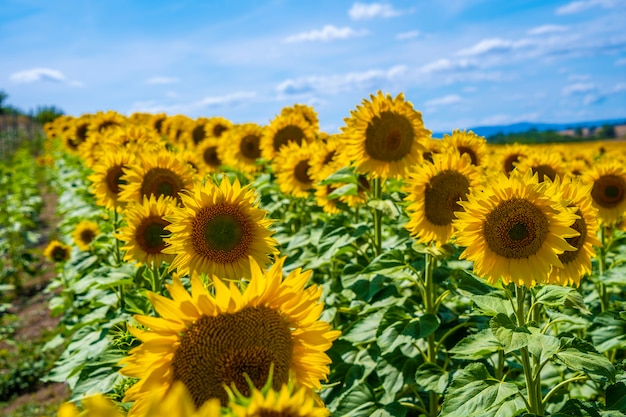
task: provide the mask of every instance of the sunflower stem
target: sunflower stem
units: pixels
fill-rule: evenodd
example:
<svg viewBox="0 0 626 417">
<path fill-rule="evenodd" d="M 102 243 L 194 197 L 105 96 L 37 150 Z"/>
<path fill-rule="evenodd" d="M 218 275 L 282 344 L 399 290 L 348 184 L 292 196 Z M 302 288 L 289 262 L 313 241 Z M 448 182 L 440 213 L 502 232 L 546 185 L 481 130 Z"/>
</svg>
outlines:
<svg viewBox="0 0 626 417">
<path fill-rule="evenodd" d="M 431 314 L 436 315 L 435 304 L 436 285 L 433 281 L 433 272 L 436 261 L 434 257 L 429 253 L 425 253 L 425 259 L 424 282 L 425 295 L 424 300 L 426 314 Z M 434 333 L 427 336 L 428 350 L 428 363 L 437 364 L 437 347 L 440 346 L 435 343 L 435 337 Z M 433 391 L 429 391 L 429 416 L 435 417 L 438 413 L 439 394 Z"/>
<path fill-rule="evenodd" d="M 114 234 L 115 250 L 115 258 L 116 266 L 119 266 L 121 263 L 121 257 L 119 245 L 119 239 L 115 236 L 118 231 L 119 221 L 117 207 L 114 207 L 113 212 L 114 212 L 113 221 Z"/>
<path fill-rule="evenodd" d="M 602 313 L 603 312 L 609 309 L 609 300 L 608 293 L 606 289 L 606 286 L 603 281 L 604 272 L 606 268 L 606 245 L 605 226 L 602 222 L 600 225 L 600 237 L 601 245 L 599 249 L 600 255 L 598 260 L 599 274 L 597 288 L 599 295 Z"/>
<path fill-rule="evenodd" d="M 382 252 L 382 210 L 375 208 L 373 210 L 374 234 L 374 248 L 375 256 L 379 256 Z M 379 178 L 373 178 L 373 200 L 382 200 L 382 180 Z"/>
<path fill-rule="evenodd" d="M 523 347 L 519 349 L 520 351 L 520 357 L 525 377 L 528 398 L 529 412 L 538 415 L 543 415 L 543 405 L 541 399 L 541 393 L 536 384 L 537 381 L 533 378 L 533 367 L 530 360 L 530 355 L 527 347 Z M 519 327 L 524 327 L 526 324 L 525 305 L 526 291 L 525 287 L 517 286 L 516 284 L 516 293 L 517 307 L 515 312 Z"/>
<path fill-rule="evenodd" d="M 152 290 L 153 292 L 158 294 L 161 295 L 162 291 L 162 282 L 161 284 L 162 279 L 160 269 L 160 265 L 153 261 L 152 266 L 152 284 L 151 282 Z"/>
</svg>

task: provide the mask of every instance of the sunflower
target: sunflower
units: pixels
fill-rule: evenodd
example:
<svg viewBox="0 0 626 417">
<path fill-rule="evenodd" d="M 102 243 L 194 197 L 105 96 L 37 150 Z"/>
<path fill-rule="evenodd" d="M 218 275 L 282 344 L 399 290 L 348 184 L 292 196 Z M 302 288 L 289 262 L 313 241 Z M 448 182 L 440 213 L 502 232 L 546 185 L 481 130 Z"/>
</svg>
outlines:
<svg viewBox="0 0 626 417">
<path fill-rule="evenodd" d="M 563 264 L 557 256 L 563 252 L 576 250 L 564 239 L 576 237 L 580 234 L 571 227 L 578 216 L 566 208 L 560 194 L 555 194 L 543 184 L 538 183 L 537 176 L 528 171 L 523 176 L 515 173 L 508 178 L 501 173 L 482 189 L 473 189 L 468 196 L 468 200 L 459 202 L 465 211 L 455 213 L 457 218 L 453 223 L 456 229 L 456 244 L 466 247 L 460 257 L 474 262 L 474 272 L 486 278 L 492 284 L 501 278 L 505 284 L 512 282 L 519 286 L 523 285 L 530 286 L 546 282 L 552 266 L 563 268 Z"/>
<path fill-rule="evenodd" d="M 582 180 L 586 183 L 592 183 L 591 196 L 593 200 L 593 204 L 598 210 L 598 215 L 602 223 L 609 224 L 617 223 L 624 214 L 626 210 L 626 167 L 618 162 L 606 161 L 608 162 L 599 162 L 583 174 Z"/>
<path fill-rule="evenodd" d="M 471 164 L 470 158 L 463 158 L 458 153 L 433 154 L 433 162 L 426 162 L 419 167 L 416 172 L 410 174 L 409 178 L 404 187 L 404 191 L 410 194 L 404 199 L 412 203 L 407 208 L 410 220 L 405 226 L 418 241 L 428 244 L 434 242 L 438 247 L 448 242 L 452 236 L 453 232 L 452 221 L 456 218 L 455 213 L 463 210 L 459 204 L 459 200 L 466 200 L 471 187 L 477 187 L 479 183 L 479 173 L 477 167 Z"/>
<path fill-rule="evenodd" d="M 214 138 L 208 138 L 201 142 L 198 146 L 196 151 L 202 162 L 200 172 L 207 173 L 219 172 L 223 163 L 218 140 Z"/>
<path fill-rule="evenodd" d="M 121 126 L 126 123 L 127 120 L 126 117 L 112 110 L 108 110 L 110 111 L 104 112 L 99 111 L 91 117 L 90 124 L 88 130 L 88 136 L 95 132 L 103 134 L 107 129 L 114 127 Z"/>
<path fill-rule="evenodd" d="M 295 142 L 298 146 L 305 142 L 309 143 L 314 141 L 316 133 L 311 126 L 300 113 L 292 112 L 288 115 L 284 116 L 279 115 L 272 120 L 265 130 L 260 142 L 261 152 L 264 160 L 271 161 L 280 148 L 290 142 Z"/>
<path fill-rule="evenodd" d="M 490 163 L 496 172 L 501 172 L 508 176 L 515 169 L 519 162 L 527 156 L 530 150 L 528 146 L 516 143 L 506 145 L 496 151 L 494 155 L 490 159 Z"/>
<path fill-rule="evenodd" d="M 129 356 L 119 363 L 125 365 L 120 371 L 123 375 L 139 378 L 138 382 L 127 391 L 124 401 L 135 401 L 128 415 L 133 417 L 151 395 L 163 395 L 175 381 L 183 382 L 198 407 L 213 398 L 219 398 L 223 405 L 227 404 L 228 396 L 224 386 L 234 387 L 245 396 L 250 395 L 249 380 L 257 389 L 265 385 L 272 369 L 272 386 L 277 391 L 290 380 L 306 388 L 321 388 L 320 381 L 328 376 L 330 360 L 325 353 L 341 332 L 331 330 L 328 323 L 318 320 L 323 310 L 321 286 L 304 287 L 310 277 L 310 271 L 302 272 L 298 267 L 283 278 L 283 265 L 285 258 L 281 258 L 268 270 L 262 270 L 255 262 L 251 262 L 251 279 L 243 292 L 232 282 L 228 286 L 217 278 L 213 278 L 214 294 L 208 292 L 196 274 L 191 275 L 191 295 L 187 292 L 178 278 L 174 278 L 172 286 L 166 285 L 172 299 L 148 292 L 148 297 L 161 317 L 135 316 L 136 321 L 151 330 L 130 329 L 143 343 L 129 352 Z"/>
<path fill-rule="evenodd" d="M 310 417 L 326 417 L 330 415 L 329 411 L 321 402 L 315 393 L 308 389 L 304 388 L 296 388 L 284 385 L 278 390 L 269 389 L 265 390 L 253 389 L 249 398 L 245 398 L 238 396 L 228 405 L 234 417 L 263 417 L 267 416 Z"/>
<path fill-rule="evenodd" d="M 274 233 L 268 229 L 271 221 L 265 218 L 266 212 L 258 207 L 256 193 L 248 186 L 242 187 L 237 179 L 232 185 L 225 175 L 219 186 L 208 180 L 205 185 L 196 182 L 192 190 L 181 194 L 183 208 L 174 207 L 172 214 L 164 218 L 172 223 L 167 229 L 173 234 L 165 241 L 171 245 L 164 249 L 164 253 L 176 255 L 169 270 L 177 269 L 181 275 L 189 272 L 204 273 L 230 279 L 238 279 L 250 277 L 250 258 L 263 266 L 269 263 L 269 255 L 275 253 L 276 241 L 270 236 Z"/>
<path fill-rule="evenodd" d="M 142 417 L 220 417 L 221 415 L 219 400 L 207 401 L 201 408 L 197 410 L 189 394 L 183 384 L 178 382 L 173 384 L 171 388 L 165 395 L 165 397 L 155 395 L 147 401 L 144 408 L 135 413 Z M 97 394 L 85 398 L 80 402 L 84 411 L 80 412 L 75 404 L 71 403 L 65 403 L 58 409 L 58 417 L 78 417 L 82 416 L 95 417 L 123 417 L 125 414 L 118 409 L 113 402 L 101 394 Z"/>
<path fill-rule="evenodd" d="M 357 172 L 369 175 L 374 178 L 392 178 L 404 176 L 410 167 L 422 162 L 422 153 L 425 149 L 423 144 L 432 133 L 424 128 L 421 113 L 415 110 L 411 102 L 405 101 L 402 92 L 393 99 L 388 93 L 385 97 L 379 90 L 376 96 L 370 95 L 371 101 L 364 99 L 362 106 L 357 106 L 356 110 L 351 111 L 351 117 L 345 119 L 346 125 L 342 129 L 345 139 L 345 149 L 346 157 L 353 162 Z"/>
<path fill-rule="evenodd" d="M 148 196 L 153 195 L 158 197 L 162 195 L 172 197 L 179 199 L 181 190 L 189 189 L 192 185 L 193 172 L 190 166 L 176 155 L 167 151 L 162 151 L 152 154 L 140 155 L 139 160 L 132 163 L 125 168 L 123 178 L 127 183 L 121 186 L 122 190 L 119 196 L 120 200 L 127 202 L 133 201 L 141 203 L 144 196 Z"/>
<path fill-rule="evenodd" d="M 51 261 L 56 262 L 62 262 L 67 261 L 70 257 L 71 247 L 57 240 L 52 240 L 47 246 L 44 250 L 43 255 Z"/>
<path fill-rule="evenodd" d="M 452 135 L 444 134 L 442 141 L 442 152 L 457 152 L 461 155 L 467 155 L 473 165 L 478 166 L 484 166 L 486 159 L 487 147 L 487 143 L 484 137 L 476 134 L 472 131 L 453 130 Z"/>
<path fill-rule="evenodd" d="M 602 245 L 597 236 L 598 227 L 597 218 L 597 209 L 592 206 L 591 192 L 592 184 L 584 185 L 577 180 L 569 177 L 562 181 L 558 180 L 553 185 L 558 189 L 552 193 L 556 194 L 560 192 L 570 208 L 579 216 L 571 227 L 578 232 L 579 236 L 571 238 L 565 240 L 577 250 L 567 251 L 558 255 L 559 259 L 563 264 L 563 268 L 553 267 L 548 282 L 552 284 L 569 285 L 579 285 L 580 280 L 585 273 L 591 273 L 591 260 L 596 254 L 594 248 Z"/>
<path fill-rule="evenodd" d="M 281 148 L 273 162 L 274 172 L 281 192 L 291 195 L 297 198 L 307 198 L 313 188 L 314 179 L 310 174 L 310 160 L 313 154 L 316 153 L 316 145 L 304 143 L 298 145 L 292 141 Z"/>
<path fill-rule="evenodd" d="M 260 142 L 263 135 L 265 127 L 255 123 L 236 124 L 228 131 L 224 139 L 219 144 L 219 153 L 223 156 L 224 164 L 233 167 L 242 172 L 252 174 L 259 171 L 262 167 L 258 162 L 261 157 Z"/>
<path fill-rule="evenodd" d="M 127 225 L 119 230 L 117 238 L 126 243 L 121 249 L 125 251 L 124 261 L 134 260 L 140 263 L 159 266 L 163 262 L 171 262 L 175 255 L 164 253 L 165 244 L 164 237 L 169 236 L 170 232 L 164 229 L 171 223 L 163 218 L 171 213 L 172 200 L 163 196 L 156 197 L 152 194 L 149 198 L 145 195 L 142 203 L 133 203 L 123 212 Z"/>
<path fill-rule="evenodd" d="M 98 236 L 99 232 L 99 228 L 97 223 L 90 221 L 85 220 L 78 223 L 74 230 L 73 235 L 73 239 L 77 247 L 82 251 L 88 251 L 93 240 Z"/>
<path fill-rule="evenodd" d="M 80 117 L 75 119 L 73 125 L 66 133 L 63 137 L 63 143 L 66 149 L 71 153 L 77 153 L 79 146 L 87 140 L 88 136 L 88 129 L 90 125 L 90 115 L 84 115 Z"/>
<path fill-rule="evenodd" d="M 109 139 L 120 146 L 125 148 L 134 153 L 147 152 L 157 152 L 158 150 L 165 149 L 165 143 L 161 137 L 156 132 L 145 125 L 138 125 L 129 124 L 109 129 L 105 135 Z"/>
<path fill-rule="evenodd" d="M 224 134 L 233 126 L 233 123 L 229 120 L 223 117 L 216 116 L 214 117 L 210 117 L 205 124 L 206 137 L 220 140 Z"/>
<path fill-rule="evenodd" d="M 310 160 L 310 167 L 309 172 L 312 178 L 316 181 L 320 181 L 324 179 L 330 174 L 340 168 L 349 165 L 349 160 L 342 160 L 341 158 L 342 154 L 338 151 L 341 148 L 343 137 L 338 134 L 330 135 L 326 134 L 315 142 L 316 149 L 312 154 Z M 332 172 L 328 172 L 328 166 L 337 167 L 338 165 L 342 165 L 337 168 L 333 168 Z"/>
<path fill-rule="evenodd" d="M 529 170 L 534 174 L 537 174 L 539 182 L 543 182 L 547 177 L 553 182 L 557 176 L 562 178 L 565 174 L 566 170 L 561 154 L 557 152 L 550 152 L 543 150 L 536 150 L 528 153 L 527 156 L 521 159 L 516 168 L 521 174 Z"/>
<path fill-rule="evenodd" d="M 163 128 L 165 120 L 167 119 L 167 115 L 164 113 L 159 113 L 153 115 L 147 124 L 158 134 L 161 136 L 165 135 L 164 134 Z"/>
<path fill-rule="evenodd" d="M 312 106 L 301 104 L 295 104 L 292 106 L 288 106 L 284 107 L 281 111 L 281 116 L 287 116 L 292 113 L 300 114 L 304 119 L 315 131 L 319 131 L 319 119 L 317 113 Z"/>
<path fill-rule="evenodd" d="M 93 174 L 87 177 L 92 183 L 90 190 L 95 196 L 97 205 L 106 207 L 108 209 L 119 209 L 122 204 L 119 200 L 121 186 L 127 183 L 123 177 L 125 168 L 132 164 L 135 158 L 132 154 L 123 150 L 116 150 L 118 151 L 104 153 L 101 161 L 93 167 Z"/>
</svg>

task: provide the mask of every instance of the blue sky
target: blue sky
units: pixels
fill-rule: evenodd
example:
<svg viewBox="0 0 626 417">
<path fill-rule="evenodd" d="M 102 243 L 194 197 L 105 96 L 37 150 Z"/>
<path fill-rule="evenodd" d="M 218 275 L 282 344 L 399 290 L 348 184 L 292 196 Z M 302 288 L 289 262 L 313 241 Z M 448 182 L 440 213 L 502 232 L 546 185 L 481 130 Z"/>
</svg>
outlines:
<svg viewBox="0 0 626 417">
<path fill-rule="evenodd" d="M 0 0 L 0 89 L 9 94 L 8 103 L 27 111 L 40 105 L 56 105 L 72 116 L 112 109 L 128 115 L 135 111 L 181 113 L 192 117 L 223 116 L 238 124 L 249 121 L 266 124 L 285 106 L 300 103 L 312 105 L 319 114 L 321 129 L 331 133 L 337 132 L 356 105 L 379 89 L 394 95 L 400 92 L 422 113 L 426 127 L 437 132 L 483 125 L 509 124 L 521 121 L 570 122 L 626 117 L 626 0 L 444 0 L 343 1 L 333 0 L 299 1 L 128 1 Z"/>
</svg>

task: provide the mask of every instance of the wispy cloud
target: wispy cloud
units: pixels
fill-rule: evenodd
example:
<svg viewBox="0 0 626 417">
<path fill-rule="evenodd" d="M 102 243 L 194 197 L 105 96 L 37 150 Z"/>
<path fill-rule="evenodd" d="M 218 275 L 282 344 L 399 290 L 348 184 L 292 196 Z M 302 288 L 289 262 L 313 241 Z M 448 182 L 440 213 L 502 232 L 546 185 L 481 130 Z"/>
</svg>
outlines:
<svg viewBox="0 0 626 417">
<path fill-rule="evenodd" d="M 626 65 L 626 58 L 621 58 L 619 59 L 615 62 L 616 67 L 617 66 L 622 66 Z"/>
<path fill-rule="evenodd" d="M 199 100 L 187 102 L 183 102 L 168 104 L 150 100 L 148 101 L 137 101 L 132 104 L 129 113 L 138 112 L 158 113 L 163 112 L 170 114 L 192 114 L 207 108 L 223 108 L 241 105 L 254 99 L 258 96 L 255 92 L 247 91 L 242 91 L 220 96 L 210 96 Z"/>
<path fill-rule="evenodd" d="M 157 77 L 153 77 L 146 80 L 146 84 L 172 84 L 180 82 L 180 79 L 175 77 L 174 77 L 155 76 Z"/>
<path fill-rule="evenodd" d="M 401 40 L 407 40 L 417 38 L 420 34 L 420 32 L 416 30 L 412 31 L 409 31 L 396 34 L 396 39 Z"/>
<path fill-rule="evenodd" d="M 436 107 L 454 104 L 463 100 L 459 95 L 454 94 L 450 94 L 445 96 L 429 100 L 425 102 L 425 106 L 430 107 Z"/>
<path fill-rule="evenodd" d="M 556 14 L 558 15 L 573 14 L 583 12 L 583 11 L 597 7 L 608 8 L 612 8 L 617 7 L 624 4 L 624 1 L 616 0 L 581 0 L 577 1 L 574 1 L 567 4 L 556 9 Z"/>
<path fill-rule="evenodd" d="M 21 84 L 25 84 L 41 82 L 48 82 L 64 84 L 77 87 L 84 85 L 78 81 L 68 80 L 62 72 L 58 70 L 47 68 L 31 68 L 33 69 L 24 70 L 16 72 L 10 75 L 10 79 L 15 83 Z"/>
<path fill-rule="evenodd" d="M 596 85 L 592 83 L 575 83 L 562 88 L 562 94 L 566 96 L 570 96 L 572 95 L 588 93 L 597 89 Z"/>
<path fill-rule="evenodd" d="M 370 4 L 356 2 L 352 6 L 348 13 L 353 20 L 362 20 L 376 18 L 388 18 L 402 15 L 404 12 L 394 9 L 392 5 L 385 3 L 368 3 Z"/>
<path fill-rule="evenodd" d="M 237 105 L 249 100 L 253 99 L 257 96 L 255 92 L 247 92 L 236 92 L 231 94 L 219 96 L 214 96 L 206 97 L 198 102 L 198 105 L 202 106 L 213 107 L 226 106 Z"/>
<path fill-rule="evenodd" d="M 332 25 L 326 25 L 320 30 L 313 30 L 308 32 L 304 32 L 285 38 L 284 42 L 289 43 L 293 43 L 307 41 L 328 41 L 338 39 L 344 39 L 366 35 L 368 31 L 364 30 L 357 31 L 349 27 L 338 28 Z"/>
<path fill-rule="evenodd" d="M 498 38 L 490 38 L 488 39 L 484 39 L 469 48 L 463 49 L 457 52 L 457 55 L 462 56 L 478 56 L 490 53 L 498 53 L 505 52 L 525 47 L 533 44 L 529 39 L 521 39 L 516 41 L 512 41 Z"/>
<path fill-rule="evenodd" d="M 458 59 L 452 60 L 444 58 L 426 64 L 419 68 L 419 71 L 425 73 L 435 73 L 471 69 L 476 68 L 475 62 L 468 59 Z"/>
<path fill-rule="evenodd" d="M 527 33 L 530 35 L 541 35 L 549 33 L 561 32 L 565 32 L 569 29 L 565 26 L 559 25 L 553 25 L 547 24 L 549 25 L 544 25 L 535 27 L 528 30 Z"/>
<path fill-rule="evenodd" d="M 405 66 L 400 65 L 392 67 L 388 70 L 372 70 L 327 76 L 313 76 L 290 79 L 284 81 L 278 84 L 276 88 L 279 94 L 288 95 L 300 95 L 321 92 L 325 94 L 334 94 L 339 92 L 350 91 L 357 89 L 370 88 L 377 84 L 393 81 L 406 73 L 407 69 Z"/>
</svg>

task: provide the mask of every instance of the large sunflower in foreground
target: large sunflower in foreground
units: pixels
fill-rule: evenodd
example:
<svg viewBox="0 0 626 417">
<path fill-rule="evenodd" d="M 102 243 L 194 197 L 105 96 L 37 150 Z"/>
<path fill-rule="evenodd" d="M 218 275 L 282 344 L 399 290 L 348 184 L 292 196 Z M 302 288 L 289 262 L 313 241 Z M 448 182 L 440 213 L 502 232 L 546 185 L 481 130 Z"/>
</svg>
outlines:
<svg viewBox="0 0 626 417">
<path fill-rule="evenodd" d="M 402 93 L 393 98 L 388 93 L 385 97 L 380 90 L 376 96 L 371 95 L 371 101 L 364 99 L 362 105 L 353 110 L 350 117 L 345 119 L 346 126 L 342 127 L 345 143 L 345 152 L 347 159 L 352 161 L 358 173 L 366 174 L 374 178 L 390 178 L 403 177 L 411 166 L 418 164 L 422 161 L 422 154 L 425 149 L 423 144 L 432 133 L 424 128 L 421 113 L 414 109 L 412 103 L 406 101 Z"/>
<path fill-rule="evenodd" d="M 197 182 L 191 191 L 181 194 L 183 207 L 175 207 L 171 215 L 164 218 L 172 223 L 166 228 L 173 234 L 165 241 L 170 244 L 163 252 L 176 255 L 169 270 L 177 269 L 181 275 L 190 272 L 203 273 L 236 280 L 250 276 L 250 259 L 263 266 L 269 263 L 271 254 L 276 252 L 277 242 L 271 236 L 273 232 L 267 229 L 271 222 L 266 216 L 266 212 L 258 207 L 255 191 L 248 186 L 242 187 L 237 179 L 232 185 L 225 175 L 219 186 L 210 181 L 203 185 Z"/>
<path fill-rule="evenodd" d="M 93 172 L 88 178 L 92 183 L 90 191 L 96 198 L 96 204 L 111 209 L 118 209 L 122 204 L 119 200 L 122 185 L 126 184 L 126 181 L 122 178 L 124 174 L 124 169 L 128 167 L 134 161 L 135 157 L 130 153 L 121 149 L 114 152 L 105 153 L 99 163 L 93 167 Z"/>
<path fill-rule="evenodd" d="M 120 362 L 125 365 L 120 373 L 141 379 L 126 392 L 125 401 L 135 401 L 128 416 L 137 416 L 151 395 L 164 395 L 176 381 L 183 382 L 198 408 L 211 398 L 219 398 L 223 405 L 228 404 L 228 396 L 224 386 L 233 386 L 246 397 L 251 393 L 245 374 L 257 389 L 265 385 L 272 369 L 272 386 L 276 391 L 291 380 L 300 386 L 319 389 L 329 373 L 330 359 L 325 353 L 341 332 L 331 330 L 329 324 L 318 320 L 323 310 L 321 286 L 304 287 L 310 277 L 310 271 L 293 270 L 283 278 L 284 258 L 280 258 L 269 270 L 263 271 L 254 261 L 251 265 L 251 279 L 243 292 L 232 282 L 228 286 L 219 279 L 213 279 L 214 293 L 209 293 L 195 273 L 191 278 L 191 295 L 176 277 L 172 285 L 167 287 L 172 299 L 152 293 L 147 293 L 155 309 L 162 317 L 136 316 L 137 322 L 151 330 L 129 329 L 144 343 L 129 352 L 129 356 Z"/>
<path fill-rule="evenodd" d="M 453 222 L 456 229 L 456 244 L 466 247 L 460 257 L 474 262 L 474 272 L 483 277 L 493 284 L 501 278 L 505 284 L 512 282 L 519 286 L 523 285 L 530 286 L 547 282 L 552 266 L 564 268 L 558 256 L 564 252 L 576 250 L 564 239 L 576 237 L 580 234 L 571 227 L 577 216 L 563 204 L 562 196 L 544 184 L 538 183 L 537 176 L 528 171 L 524 176 L 513 173 L 509 179 L 502 173 L 483 188 L 471 190 L 467 200 L 459 203 L 465 211 L 455 213 L 457 217 Z"/>
<path fill-rule="evenodd" d="M 591 184 L 584 185 L 576 179 L 569 177 L 562 181 L 558 180 L 553 185 L 559 189 L 555 193 L 561 192 L 569 208 L 572 208 L 579 217 L 571 227 L 581 235 L 571 238 L 566 238 L 567 242 L 577 249 L 573 251 L 567 251 L 558 255 L 559 259 L 563 264 L 563 268 L 553 267 L 549 279 L 549 283 L 554 284 L 566 285 L 579 284 L 582 277 L 586 274 L 591 273 L 591 259 L 596 256 L 594 246 L 598 247 L 602 245 L 597 236 L 598 227 L 597 218 L 597 209 L 593 207 L 591 196 Z"/>
<path fill-rule="evenodd" d="M 330 413 L 328 409 L 319 403 L 322 401 L 317 398 L 317 394 L 306 388 L 291 388 L 287 385 L 283 385 L 280 390 L 253 389 L 249 398 L 236 397 L 234 403 L 233 401 L 229 404 L 233 417 L 259 417 L 274 416 L 279 417 L 283 416 L 288 417 L 327 417 Z"/>
<path fill-rule="evenodd" d="M 599 162 L 583 174 L 582 179 L 583 182 L 592 184 L 591 195 L 594 205 L 598 210 L 598 215 L 601 221 L 606 224 L 610 224 L 617 223 L 626 211 L 626 167 L 618 162 L 610 162 Z"/>
<path fill-rule="evenodd" d="M 125 169 L 123 179 L 127 182 L 122 187 L 119 197 L 121 201 L 129 202 L 133 201 L 141 203 L 144 196 L 162 196 L 180 198 L 180 191 L 191 188 L 193 181 L 193 169 L 176 154 L 166 151 L 161 151 L 154 154 L 145 154 Z"/>
<path fill-rule="evenodd" d="M 98 224 L 92 221 L 84 220 L 77 224 L 72 235 L 75 243 L 78 248 L 82 251 L 87 251 L 90 249 L 92 241 L 98 236 L 99 232 L 99 228 Z"/>
<path fill-rule="evenodd" d="M 308 145 L 307 143 L 297 144 L 292 142 L 283 146 L 276 155 L 273 162 L 274 172 L 281 192 L 291 195 L 298 198 L 307 198 L 313 188 L 314 180 L 310 172 L 310 162 L 312 155 L 316 152 L 316 148 L 315 144 Z"/>
<path fill-rule="evenodd" d="M 459 204 L 459 200 L 465 200 L 471 188 L 479 185 L 479 173 L 477 167 L 471 164 L 470 158 L 463 158 L 459 154 L 451 152 L 450 153 L 433 155 L 433 162 L 425 162 L 411 174 L 403 190 L 410 194 L 404 199 L 412 203 L 407 208 L 410 220 L 405 226 L 418 241 L 428 244 L 433 242 L 439 246 L 448 242 L 453 235 L 453 226 L 452 222 L 456 217 L 455 213 L 464 210 Z"/>
<path fill-rule="evenodd" d="M 165 228 L 171 223 L 163 218 L 171 213 L 171 208 L 176 202 L 163 196 L 158 197 L 152 196 L 144 198 L 142 203 L 132 203 L 124 212 L 126 226 L 121 228 L 116 237 L 126 243 L 121 249 L 125 251 L 124 261 L 134 260 L 140 263 L 159 266 L 163 262 L 171 262 L 175 255 L 162 253 L 165 246 L 164 238 L 170 234 Z"/>
</svg>

